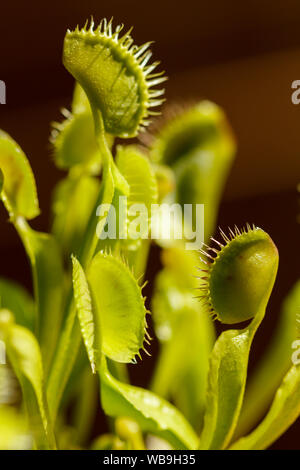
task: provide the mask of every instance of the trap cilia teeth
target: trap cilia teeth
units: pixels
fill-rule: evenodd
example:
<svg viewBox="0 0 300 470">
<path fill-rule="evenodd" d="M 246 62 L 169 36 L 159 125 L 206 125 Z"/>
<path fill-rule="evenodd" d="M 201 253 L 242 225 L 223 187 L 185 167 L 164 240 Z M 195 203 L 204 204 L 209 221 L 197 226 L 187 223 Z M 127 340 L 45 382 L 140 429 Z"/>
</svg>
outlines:
<svg viewBox="0 0 300 470">
<path fill-rule="evenodd" d="M 105 131 L 112 135 L 120 137 L 134 137 L 150 123 L 149 118 L 160 113 L 151 109 L 163 104 L 164 89 L 157 89 L 153 88 L 167 80 L 163 72 L 154 71 L 161 62 L 150 63 L 152 53 L 149 48 L 151 41 L 139 46 L 134 44 L 131 35 L 132 28 L 121 36 L 123 24 L 113 29 L 112 18 L 109 22 L 105 19 L 100 22 L 99 26 L 95 27 L 93 19 L 81 29 L 77 28 L 73 31 L 68 30 L 65 38 L 63 60 L 66 68 L 83 88 L 89 99 L 92 109 L 100 110 L 103 121 Z"/>
<path fill-rule="evenodd" d="M 200 289 L 201 293 L 199 297 L 214 320 L 218 319 L 221 323 L 230 324 L 239 323 L 253 318 L 260 309 L 269 293 L 270 286 L 278 265 L 278 251 L 270 236 L 260 228 L 248 224 L 241 230 L 235 226 L 234 230 L 230 229 L 227 236 L 221 229 L 222 242 L 211 237 L 214 247 L 203 244 L 204 248 L 199 251 L 206 259 L 200 258 L 205 267 L 200 269 L 202 273 Z"/>
</svg>

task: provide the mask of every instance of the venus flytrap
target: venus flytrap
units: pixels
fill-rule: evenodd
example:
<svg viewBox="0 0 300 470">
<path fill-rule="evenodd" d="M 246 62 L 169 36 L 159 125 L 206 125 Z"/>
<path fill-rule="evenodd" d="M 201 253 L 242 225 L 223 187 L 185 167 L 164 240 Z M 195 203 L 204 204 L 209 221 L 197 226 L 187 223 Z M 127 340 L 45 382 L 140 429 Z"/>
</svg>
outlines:
<svg viewBox="0 0 300 470">
<path fill-rule="evenodd" d="M 2 179 L 1 194 L 1 198 L 12 220 L 15 221 L 18 216 L 23 217 L 27 219 L 31 219 L 35 217 L 39 214 L 39 208 L 35 180 L 31 168 L 23 151 L 13 139 L 9 135 L 0 130 L 0 159 Z"/>
<path fill-rule="evenodd" d="M 204 424 L 200 440 L 200 449 L 221 449 L 227 447 L 233 435 L 241 409 L 246 381 L 249 354 L 252 341 L 256 331 L 263 318 L 276 276 L 278 265 L 278 251 L 270 237 L 263 230 L 248 226 L 246 231 L 231 231 L 229 236 L 223 235 L 224 243 L 216 242 L 217 248 L 208 247 L 208 251 L 203 253 L 211 260 L 204 271 L 202 297 L 209 312 L 223 323 L 236 324 L 252 319 L 248 326 L 240 330 L 233 329 L 222 333 L 216 342 L 210 358 L 210 367 L 208 375 L 208 383 Z"/>
<path fill-rule="evenodd" d="M 112 23 L 103 20 L 96 29 L 92 20 L 89 29 L 87 24 L 82 30 L 68 31 L 65 38 L 63 60 L 66 67 L 78 82 L 88 97 L 94 119 L 96 139 L 103 164 L 103 189 L 98 200 L 98 204 L 110 204 L 113 199 L 114 192 L 118 190 L 121 194 L 128 195 L 129 189 L 128 184 L 114 163 L 111 153 L 107 144 L 105 133 L 115 136 L 124 137 L 134 137 L 143 125 L 147 125 L 147 117 L 156 113 L 151 109 L 161 103 L 162 90 L 152 90 L 152 87 L 161 83 L 166 80 L 161 73 L 153 72 L 159 63 L 147 65 L 151 56 L 148 43 L 140 47 L 135 46 L 129 32 L 120 37 L 123 26 L 119 26 L 113 32 Z M 88 228 L 87 247 L 80 256 L 84 263 L 89 262 L 96 248 L 95 228 L 92 223 Z"/>
<path fill-rule="evenodd" d="M 104 19 L 96 28 L 92 19 L 89 28 L 87 22 L 83 30 L 77 27 L 75 31 L 68 31 L 65 38 L 64 53 L 64 64 L 85 91 L 89 99 L 92 108 L 99 110 L 102 116 L 104 128 L 111 135 L 126 138 L 136 136 L 139 129 L 143 126 L 148 124 L 147 118 L 157 113 L 151 109 L 162 103 L 161 95 L 165 91 L 152 89 L 152 87 L 161 83 L 166 80 L 162 72 L 153 72 L 159 63 L 148 64 L 152 54 L 149 50 L 150 42 L 139 47 L 133 44 L 133 40 L 130 34 L 131 30 L 122 35 L 123 25 L 117 27 L 113 31 L 112 20 L 108 22 Z"/>
<path fill-rule="evenodd" d="M 165 80 L 163 76 L 151 73 L 158 63 L 145 67 L 152 54 L 147 51 L 149 44 L 143 46 L 139 48 L 132 45 L 132 40 L 129 32 L 119 38 L 121 27 L 117 27 L 116 31 L 112 33 L 112 23 L 103 20 L 95 30 L 93 21 L 89 28 L 77 29 L 73 32 L 68 31 L 65 38 L 63 58 L 64 64 L 81 86 L 89 101 L 94 120 L 95 136 L 103 168 L 102 175 L 102 185 L 97 199 L 96 206 L 100 205 L 111 204 L 115 194 L 127 196 L 129 192 L 129 185 L 114 162 L 106 137 L 105 133 L 121 137 L 135 136 L 141 126 L 146 124 L 146 117 L 154 113 L 150 108 L 161 103 L 154 97 L 163 93 L 150 88 Z M 52 373 L 49 380 L 49 395 L 54 400 L 52 408 L 55 416 L 61 394 L 58 390 L 67 378 L 66 370 L 71 370 L 71 357 L 74 357 L 79 344 L 79 338 L 74 309 L 70 303 L 66 325 L 52 368 Z M 101 232 L 105 224 L 105 218 L 97 222 L 93 213 L 88 223 L 79 257 L 84 266 L 88 266 L 92 259 L 98 244 L 97 233 Z M 74 98 L 76 111 L 81 101 L 86 106 L 81 89 Z M 70 341 L 71 336 L 75 336 L 77 340 Z"/>
<path fill-rule="evenodd" d="M 169 119 L 162 119 L 161 125 L 154 126 L 154 130 L 141 138 L 150 146 L 150 154 L 153 161 L 167 164 L 172 168 L 175 174 L 176 184 L 173 194 L 168 196 L 168 200 L 180 203 L 183 207 L 184 203 L 203 204 L 205 208 L 204 221 L 205 238 L 207 241 L 214 231 L 220 198 L 230 168 L 235 155 L 236 147 L 235 140 L 226 117 L 221 109 L 213 103 L 208 101 L 203 101 L 188 107 L 176 108 L 174 112 L 171 107 Z M 195 218 L 194 212 L 191 217 Z M 193 219 L 190 223 L 194 225 Z"/>
<path fill-rule="evenodd" d="M 23 415 L 10 406 L 1 406 L 0 411 L 0 434 L 1 438 L 0 445 L 0 450 L 30 450 L 32 447 L 32 436 L 28 432 L 26 422 Z"/>
</svg>

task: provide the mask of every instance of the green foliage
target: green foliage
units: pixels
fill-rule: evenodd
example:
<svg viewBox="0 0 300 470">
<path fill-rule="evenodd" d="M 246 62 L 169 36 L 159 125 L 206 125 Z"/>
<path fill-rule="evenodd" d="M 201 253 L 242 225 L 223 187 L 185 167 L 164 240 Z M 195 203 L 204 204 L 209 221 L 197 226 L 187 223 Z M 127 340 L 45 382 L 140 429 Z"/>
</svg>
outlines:
<svg viewBox="0 0 300 470">
<path fill-rule="evenodd" d="M 197 436 L 178 410 L 170 404 L 156 395 L 146 390 L 126 384 L 120 382 L 111 376 L 105 364 L 103 364 L 102 370 L 100 375 L 102 404 L 104 410 L 110 417 L 127 416 L 134 419 L 140 426 L 144 430 L 158 435 L 169 441 L 175 448 L 184 449 L 193 449 L 197 446 L 198 440 Z"/>
<path fill-rule="evenodd" d="M 8 406 L 0 406 L 0 450 L 30 450 L 32 447 L 32 437 L 29 432 L 24 417 L 13 408 Z"/>
<path fill-rule="evenodd" d="M 2 179 L 1 197 L 9 213 L 10 217 L 15 218 L 19 215 L 29 219 L 36 217 L 39 213 L 39 209 L 35 181 L 29 164 L 25 155 L 19 146 L 13 140 L 9 135 L 2 131 L 0 133 L 0 162 Z"/>
<path fill-rule="evenodd" d="M 148 304 L 142 292 L 147 271 L 153 217 L 152 206 L 158 203 L 205 204 L 205 242 L 214 231 L 222 192 L 235 152 L 235 141 L 223 110 L 206 100 L 170 113 L 162 125 L 143 137 L 144 148 L 135 143 L 115 145 L 115 138 L 134 137 L 149 124 L 152 108 L 162 103 L 163 90 L 151 89 L 165 80 L 163 74 L 153 72 L 158 63 L 150 64 L 149 43 L 135 47 L 129 31 L 121 36 L 122 25 L 114 28 L 104 19 L 97 28 L 94 24 L 66 32 L 62 61 L 76 81 L 70 112 L 63 110 L 64 122 L 53 124 L 51 139 L 55 164 L 67 173 L 54 190 L 52 198 L 52 226 L 50 234 L 35 231 L 27 222 L 39 214 L 36 186 L 29 162 L 20 147 L 4 132 L 0 131 L 0 182 L 1 198 L 26 251 L 32 270 L 33 296 L 12 281 L 0 278 L 0 347 L 8 362 L 0 375 L 0 390 L 9 395 L 11 406 L 0 402 L 0 449 L 38 449 L 75 448 L 145 450 L 154 435 L 172 449 L 267 449 L 300 415 L 299 366 L 291 365 L 292 343 L 297 337 L 297 308 L 299 304 L 299 282 L 284 302 L 277 333 L 247 387 L 247 371 L 252 341 L 265 313 L 277 273 L 278 251 L 269 235 L 256 227 L 232 231 L 199 252 L 208 259 L 201 259 L 198 252 L 185 250 L 183 241 L 170 240 L 168 246 L 159 239 L 162 266 L 153 283 L 151 303 L 154 330 L 160 345 L 148 390 L 134 385 L 128 372 L 139 359 L 148 367 L 144 354 L 150 355 L 151 339 L 147 329 Z M 109 432 L 95 438 L 91 434 L 99 403 L 108 420 Z M 8 382 L 8 369 L 21 389 L 22 406 L 17 411 Z M 237 327 L 222 332 L 217 339 L 213 319 Z M 181 226 L 193 228 L 197 214 L 193 212 L 188 220 L 175 221 Z M 142 204 L 147 214 L 145 226 L 136 215 Z M 116 237 L 112 240 L 106 236 L 116 216 Z M 122 205 L 120 195 L 128 201 L 124 214 Z M 261 422 L 252 430 L 266 411 L 271 402 L 271 407 Z M 194 295 L 200 289 L 202 302 Z"/>
<path fill-rule="evenodd" d="M 73 267 L 73 287 L 75 303 L 83 338 L 93 373 L 99 368 L 101 356 L 101 343 L 100 345 L 101 337 L 100 333 L 101 331 L 101 326 L 96 324 L 96 319 L 93 315 L 93 308 L 91 295 L 89 287 L 83 268 L 75 257 L 72 257 Z"/>
</svg>

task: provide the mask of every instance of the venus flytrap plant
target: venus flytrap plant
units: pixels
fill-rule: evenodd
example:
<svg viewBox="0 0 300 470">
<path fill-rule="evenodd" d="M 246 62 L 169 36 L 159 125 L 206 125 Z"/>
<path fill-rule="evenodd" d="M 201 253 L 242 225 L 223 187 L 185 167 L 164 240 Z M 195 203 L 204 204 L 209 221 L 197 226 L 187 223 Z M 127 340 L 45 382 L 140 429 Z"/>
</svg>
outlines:
<svg viewBox="0 0 300 470">
<path fill-rule="evenodd" d="M 23 243 L 32 267 L 34 299 L 15 283 L 0 279 L 0 339 L 5 341 L 9 363 L 22 389 L 22 404 L 26 413 L 16 416 L 0 405 L 0 448 L 21 447 L 43 449 L 90 447 L 94 449 L 145 449 L 147 434 L 161 438 L 174 449 L 266 448 L 300 415 L 299 368 L 293 365 L 277 389 L 288 367 L 287 344 L 293 336 L 293 308 L 299 296 L 296 287 L 283 309 L 285 335 L 276 340 L 254 378 L 242 410 L 250 348 L 255 332 L 263 319 L 277 272 L 278 252 L 269 235 L 256 227 L 232 231 L 202 253 L 209 259 L 200 261 L 198 253 L 185 251 L 181 242 L 162 249 L 163 268 L 156 278 L 152 303 L 155 329 L 161 348 L 150 391 L 130 384 L 126 364 L 133 364 L 151 352 L 151 339 L 148 332 L 144 277 L 150 245 L 151 206 L 158 202 L 205 203 L 205 238 L 207 242 L 214 229 L 221 193 L 236 148 L 232 134 L 222 110 L 211 102 L 202 102 L 182 110 L 162 126 L 151 138 L 143 133 L 148 149 L 134 145 L 114 147 L 114 138 L 133 138 L 149 124 L 149 118 L 158 113 L 152 109 L 161 104 L 164 90 L 153 88 L 165 81 L 164 74 L 155 72 L 158 63 L 150 64 L 150 43 L 135 47 L 130 32 L 122 33 L 123 26 L 112 27 L 112 21 L 102 20 L 97 28 L 92 21 L 83 28 L 67 32 L 64 43 L 63 63 L 76 81 L 71 111 L 62 111 L 65 119 L 62 123 L 54 123 L 51 138 L 56 166 L 68 172 L 54 191 L 52 234 L 35 232 L 28 222 L 39 214 L 36 186 L 32 171 L 24 152 L 7 134 L 0 132 L 0 182 L 1 198 Z M 94 439 L 90 446 L 87 438 L 96 409 L 99 379 L 101 407 L 110 421 L 110 432 Z M 267 386 L 257 407 L 252 402 L 253 391 L 261 390 L 261 375 L 274 372 L 273 351 L 285 360 Z M 243 328 L 224 331 L 216 341 L 212 317 L 227 325 L 248 322 Z M 267 416 L 251 434 L 243 436 L 255 421 L 278 389 Z M 148 214 L 145 225 L 135 217 L 134 207 L 143 205 Z M 197 268 L 204 270 L 201 288 L 202 304 L 194 295 L 199 286 Z M 121 234 L 126 233 L 127 238 L 110 239 L 109 232 L 114 223 Z M 65 419 L 66 411 L 74 401 L 73 430 Z M 20 445 L 19 434 L 25 430 L 28 440 Z M 120 195 L 127 200 L 124 216 L 120 217 L 123 209 Z"/>
<path fill-rule="evenodd" d="M 260 229 L 249 226 L 247 230 L 241 232 L 237 229 L 228 236 L 223 233 L 224 245 L 217 241 L 217 248 L 208 248 L 206 255 L 212 262 L 208 264 L 203 277 L 203 297 L 209 311 L 223 323 L 234 324 L 252 319 L 251 323 L 245 328 L 241 330 L 229 330 L 221 334 L 215 344 L 210 360 L 210 368 L 208 376 L 208 386 L 205 415 L 200 447 L 211 449 L 226 448 L 233 434 L 241 408 L 246 381 L 249 352 L 254 335 L 264 316 L 267 304 L 276 276 L 278 264 L 278 253 L 276 247 L 268 235 Z M 209 253 L 216 253 L 215 258 Z"/>
<path fill-rule="evenodd" d="M 114 34 L 112 30 L 112 23 L 103 20 L 95 30 L 93 20 L 88 30 L 86 25 L 81 31 L 77 28 L 74 32 L 68 31 L 65 38 L 63 59 L 66 67 L 78 82 L 86 94 L 93 114 L 95 129 L 95 136 L 103 168 L 101 189 L 95 205 L 111 204 L 115 194 L 128 196 L 129 192 L 129 185 L 114 162 L 106 138 L 106 132 L 114 136 L 127 137 L 136 135 L 141 126 L 146 124 L 145 118 L 155 112 L 149 109 L 160 104 L 160 100 L 154 99 L 156 95 L 161 95 L 163 91 L 151 91 L 151 87 L 161 83 L 165 78 L 152 72 L 158 63 L 145 67 L 152 55 L 148 50 L 149 43 L 139 48 L 132 45 L 133 41 L 129 32 L 120 38 L 119 34 L 122 28 L 118 26 Z M 64 333 L 61 338 L 49 381 L 49 396 L 54 397 L 53 410 L 54 416 L 57 410 L 60 395 L 57 389 L 62 389 L 61 385 L 66 379 L 67 361 L 71 366 L 70 348 L 75 347 L 71 354 L 73 359 L 79 344 L 79 337 L 76 325 L 74 309 L 71 304 Z M 105 218 L 97 222 L 93 213 L 89 221 L 79 257 L 85 267 L 89 264 L 97 248 L 98 240 L 97 233 L 101 232 L 105 224 Z M 80 88 L 74 99 L 76 111 L 81 101 L 86 105 Z M 77 341 L 70 341 L 70 336 L 77 336 Z"/>
</svg>

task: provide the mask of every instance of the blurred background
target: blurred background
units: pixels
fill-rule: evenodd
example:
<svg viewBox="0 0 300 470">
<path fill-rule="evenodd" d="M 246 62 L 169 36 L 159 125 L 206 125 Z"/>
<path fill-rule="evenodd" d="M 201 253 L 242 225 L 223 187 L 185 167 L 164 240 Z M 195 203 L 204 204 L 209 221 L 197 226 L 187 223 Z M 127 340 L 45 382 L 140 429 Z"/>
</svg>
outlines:
<svg viewBox="0 0 300 470">
<path fill-rule="evenodd" d="M 74 82 L 62 65 L 61 57 L 63 40 L 66 29 L 81 25 L 93 14 L 96 23 L 103 17 L 114 17 L 115 23 L 123 22 L 128 28 L 134 24 L 133 36 L 137 45 L 154 38 L 153 52 L 155 59 L 159 59 L 169 78 L 166 86 L 168 102 L 180 102 L 205 98 L 214 101 L 224 108 L 236 135 L 238 146 L 237 158 L 228 180 L 219 216 L 219 224 L 224 228 L 237 224 L 254 223 L 268 231 L 279 248 L 280 256 L 279 273 L 266 318 L 255 339 L 250 370 L 258 359 L 274 328 L 282 299 L 299 276 L 299 237 L 297 184 L 300 180 L 300 107 L 291 103 L 292 82 L 300 78 L 300 4 L 297 0 L 273 1 L 256 0 L 240 2 L 230 0 L 209 2 L 201 0 L 165 1 L 111 0 L 107 2 L 96 0 L 51 0 L 51 2 L 29 1 L 23 2 L 1 1 L 0 34 L 0 79 L 5 81 L 7 89 L 7 105 L 0 105 L 0 128 L 11 134 L 27 154 L 36 176 L 42 215 L 32 223 L 34 227 L 43 230 L 49 229 L 49 213 L 51 190 L 62 174 L 53 166 L 49 141 L 49 122 L 60 119 L 59 109 L 70 104 Z M 1 206 L 0 213 L 1 232 L 0 238 L 1 275 L 17 280 L 31 290 L 31 276 L 24 252 L 17 236 L 7 220 L 7 215 Z M 300 423 L 298 422 L 272 447 L 279 449 L 300 449 Z M 146 359 L 137 369 L 137 382 L 143 384 L 147 379 L 151 365 Z M 149 277 L 158 266 L 157 251 L 154 251 Z"/>
</svg>

